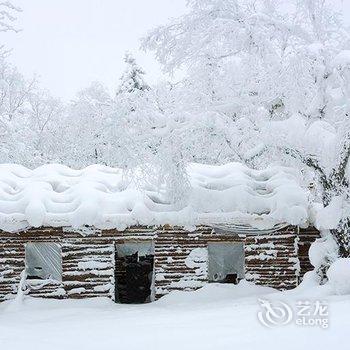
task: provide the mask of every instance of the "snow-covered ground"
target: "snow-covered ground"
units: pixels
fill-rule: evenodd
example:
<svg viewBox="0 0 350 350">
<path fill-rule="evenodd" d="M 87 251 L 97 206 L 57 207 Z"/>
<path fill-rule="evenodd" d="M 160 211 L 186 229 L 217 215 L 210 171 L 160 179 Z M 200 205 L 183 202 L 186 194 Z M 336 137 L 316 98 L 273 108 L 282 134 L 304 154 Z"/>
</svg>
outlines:
<svg viewBox="0 0 350 350">
<path fill-rule="evenodd" d="M 336 349 L 338 344 L 343 348 L 348 342 L 348 335 L 350 327 L 350 296 L 333 296 L 328 287 L 316 287 L 302 286 L 296 290 L 285 292 L 277 292 L 269 288 L 257 287 L 243 281 L 239 286 L 211 284 L 195 292 L 185 292 L 173 293 L 152 304 L 138 305 L 118 305 L 107 299 L 71 300 L 60 301 L 26 298 L 23 303 L 16 305 L 11 301 L 0 304 L 0 350 L 24 349 L 28 350 L 113 349 L 143 350 L 152 349 L 202 349 L 241 349 L 245 350 L 254 349 L 299 349 Z M 275 302 L 282 301 L 294 308 L 298 301 L 309 300 L 312 304 L 318 300 L 327 301 L 329 327 L 324 329 L 318 326 L 299 326 L 295 324 L 296 315 L 286 326 L 278 325 L 268 328 L 259 322 L 257 315 L 262 310 L 258 298 Z"/>
</svg>

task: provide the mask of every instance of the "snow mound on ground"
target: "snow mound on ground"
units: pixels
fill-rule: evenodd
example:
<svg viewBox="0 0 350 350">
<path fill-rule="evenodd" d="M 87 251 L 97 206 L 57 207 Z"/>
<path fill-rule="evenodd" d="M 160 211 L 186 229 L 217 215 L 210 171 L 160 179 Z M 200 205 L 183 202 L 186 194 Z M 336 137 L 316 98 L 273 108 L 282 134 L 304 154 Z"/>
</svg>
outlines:
<svg viewBox="0 0 350 350">
<path fill-rule="evenodd" d="M 120 169 L 98 165 L 94 165 L 78 170 L 55 164 L 45 165 L 32 170 L 18 165 L 8 164 L 0 165 L 0 229 L 14 231 L 29 227 L 50 226 L 58 227 L 63 226 L 80 227 L 87 225 L 103 228 L 115 228 L 122 229 L 134 225 L 160 225 L 164 224 L 190 226 L 202 224 L 241 222 L 259 228 L 271 228 L 280 223 L 298 225 L 306 222 L 308 215 L 307 193 L 299 186 L 297 173 L 293 169 L 282 167 L 271 167 L 264 170 L 254 170 L 238 163 L 229 163 L 221 166 L 214 166 L 199 164 L 190 164 L 187 169 L 187 173 L 190 185 L 188 197 L 180 207 L 169 202 L 169 190 L 165 186 L 147 183 L 139 186 Z"/>
<path fill-rule="evenodd" d="M 350 258 L 339 258 L 331 265 L 327 272 L 327 276 L 329 280 L 329 283 L 336 294 L 350 294 Z"/>
<path fill-rule="evenodd" d="M 318 287 L 320 284 L 320 278 L 315 271 L 309 271 L 304 274 L 302 281 L 295 289 L 299 291 L 302 290 L 308 290 L 312 288 Z"/>
<path fill-rule="evenodd" d="M 230 284 L 210 283 L 195 291 L 187 292 L 189 291 L 173 291 L 163 297 L 157 301 L 157 304 L 166 305 L 194 304 L 196 303 L 200 304 L 207 303 L 221 303 L 240 298 L 255 296 L 278 292 L 274 289 L 269 287 L 258 286 L 243 279 L 238 285 Z"/>
</svg>

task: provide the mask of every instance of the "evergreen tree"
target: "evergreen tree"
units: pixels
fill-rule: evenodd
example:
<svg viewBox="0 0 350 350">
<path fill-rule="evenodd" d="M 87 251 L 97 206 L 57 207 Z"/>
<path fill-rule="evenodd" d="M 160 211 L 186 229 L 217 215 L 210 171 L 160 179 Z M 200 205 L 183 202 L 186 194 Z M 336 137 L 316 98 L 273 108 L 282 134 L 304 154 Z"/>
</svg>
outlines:
<svg viewBox="0 0 350 350">
<path fill-rule="evenodd" d="M 150 88 L 144 79 L 145 72 L 136 62 L 130 53 L 126 53 L 124 59 L 124 60 L 127 65 L 126 69 L 123 74 L 121 78 L 121 83 L 117 91 L 117 95 L 124 93 L 133 93 L 136 91 L 146 91 L 150 89 Z"/>
</svg>

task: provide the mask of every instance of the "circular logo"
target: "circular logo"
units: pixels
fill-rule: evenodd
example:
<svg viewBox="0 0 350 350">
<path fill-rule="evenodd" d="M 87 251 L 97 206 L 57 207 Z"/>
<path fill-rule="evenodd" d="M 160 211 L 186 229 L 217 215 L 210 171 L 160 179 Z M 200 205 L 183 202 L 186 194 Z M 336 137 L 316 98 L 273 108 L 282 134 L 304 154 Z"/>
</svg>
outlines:
<svg viewBox="0 0 350 350">
<path fill-rule="evenodd" d="M 281 326 L 290 323 L 293 317 L 293 312 L 290 306 L 285 303 L 281 301 L 277 301 L 273 303 L 267 300 L 259 299 L 258 300 L 262 309 L 263 310 L 258 312 L 258 318 L 261 323 L 265 326 L 271 328 L 277 326 Z"/>
</svg>

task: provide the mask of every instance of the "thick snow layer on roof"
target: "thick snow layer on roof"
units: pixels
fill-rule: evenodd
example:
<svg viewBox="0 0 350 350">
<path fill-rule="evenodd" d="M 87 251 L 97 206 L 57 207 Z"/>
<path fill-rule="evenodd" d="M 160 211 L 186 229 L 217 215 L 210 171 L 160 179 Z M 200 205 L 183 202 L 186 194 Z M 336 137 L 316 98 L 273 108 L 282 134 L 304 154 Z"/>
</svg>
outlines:
<svg viewBox="0 0 350 350">
<path fill-rule="evenodd" d="M 134 183 L 127 178 L 121 169 L 95 165 L 78 170 L 55 164 L 47 165 L 31 170 L 21 166 L 8 164 L 0 165 L 0 230 L 15 231 L 28 227 L 51 226 L 70 226 L 74 228 L 89 224 L 98 228 L 115 228 L 122 229 L 134 225 L 160 225 L 165 224 L 191 226 L 198 224 L 248 223 L 254 227 L 264 229 L 272 227 L 277 223 L 300 224 L 307 222 L 307 193 L 299 186 L 296 174 L 292 169 L 281 167 L 273 167 L 260 171 L 250 169 L 238 163 L 231 163 L 221 166 L 211 166 L 199 164 L 193 164 L 188 167 L 188 174 L 190 185 L 188 198 L 180 208 L 167 202 L 166 189 L 148 185 L 141 189 L 136 187 Z"/>
</svg>

